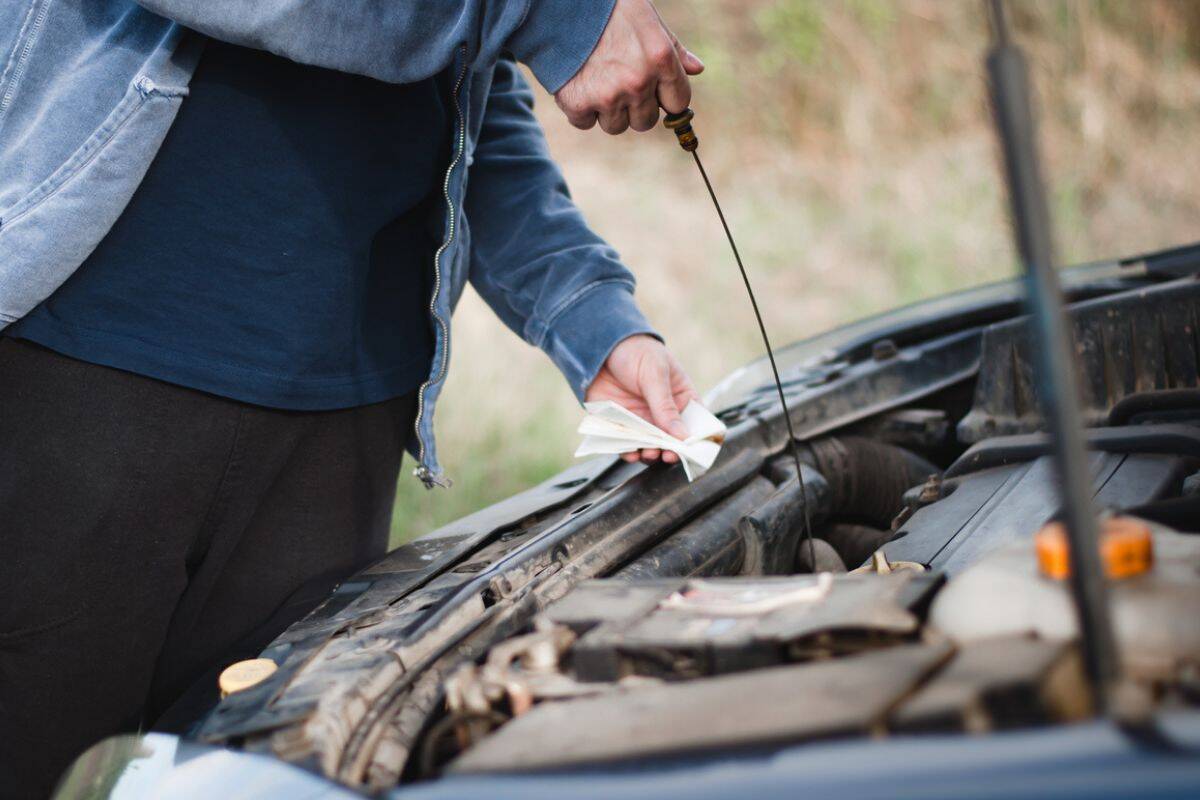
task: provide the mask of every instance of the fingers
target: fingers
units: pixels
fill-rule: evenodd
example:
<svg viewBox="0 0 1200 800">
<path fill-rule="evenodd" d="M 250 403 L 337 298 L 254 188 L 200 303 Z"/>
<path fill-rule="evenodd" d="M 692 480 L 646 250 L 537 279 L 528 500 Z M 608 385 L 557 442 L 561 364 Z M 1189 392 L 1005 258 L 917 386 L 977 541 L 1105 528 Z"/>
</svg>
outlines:
<svg viewBox="0 0 1200 800">
<path fill-rule="evenodd" d="M 674 355 L 668 349 L 667 354 L 668 367 L 671 377 L 672 390 L 681 413 L 692 400 L 701 401 L 701 398 L 690 378 Z"/>
<path fill-rule="evenodd" d="M 657 101 L 661 107 L 670 113 L 681 113 L 691 104 L 691 87 L 688 79 L 687 64 L 695 65 L 691 59 L 698 63 L 694 56 L 689 59 L 690 54 L 673 34 L 670 34 L 671 45 L 670 58 L 662 60 L 657 89 Z"/>
<path fill-rule="evenodd" d="M 641 451 L 641 459 L 648 463 L 661 459 L 665 464 L 673 464 L 678 463 L 680 459 L 678 455 L 672 451 L 666 450 L 662 451 L 655 449 L 645 449 Z"/>
<path fill-rule="evenodd" d="M 628 463 L 635 463 L 639 461 L 643 461 L 649 463 L 661 458 L 665 463 L 671 464 L 679 462 L 678 455 L 670 451 L 662 451 L 655 449 L 648 448 L 639 451 L 635 451 L 621 454 L 619 458 Z"/>
<path fill-rule="evenodd" d="M 694 399 L 698 400 L 699 396 L 685 371 L 660 340 L 647 334 L 636 334 L 621 340 L 613 349 L 600 372 L 587 391 L 587 400 L 612 399 L 676 438 L 686 439 L 689 433 L 681 417 L 682 410 Z M 622 454 L 621 458 L 627 462 L 660 460 L 668 464 L 679 463 L 680 457 L 672 451 L 655 448 L 646 448 Z"/>
<path fill-rule="evenodd" d="M 691 100 L 689 77 L 703 71 L 703 64 L 677 40 L 649 0 L 617 0 L 605 29 L 595 47 L 577 73 L 555 92 L 556 101 L 573 126 L 586 130 L 598 124 L 607 133 L 615 135 L 632 128 L 645 132 L 655 127 L 659 117 L 659 106 L 674 114 L 683 111 Z"/>
<path fill-rule="evenodd" d="M 660 72 L 657 88 L 657 101 L 662 108 L 671 113 L 680 113 L 690 106 L 691 98 L 691 89 L 689 81 L 676 51 L 672 48 L 668 62 L 664 64 Z"/>
<path fill-rule="evenodd" d="M 661 429 L 680 439 L 686 439 L 688 434 L 675 401 L 671 385 L 671 369 L 665 360 L 654 367 L 648 377 L 642 381 L 642 393 L 650 411 L 653 423 Z"/>
<path fill-rule="evenodd" d="M 630 127 L 639 132 L 649 131 L 656 126 L 659 118 L 659 106 L 657 100 L 652 96 L 647 96 L 629 109 L 629 117 Z"/>
<path fill-rule="evenodd" d="M 566 116 L 570 124 L 582 130 L 588 130 L 596 125 L 598 117 L 596 112 L 576 102 L 564 92 L 555 97 L 556 103 Z"/>
<path fill-rule="evenodd" d="M 704 70 L 704 65 L 702 61 L 683 45 L 675 34 L 671 32 L 665 21 L 656 9 L 655 12 L 662 27 L 668 34 L 673 46 L 682 65 L 687 75 L 694 75 L 698 74 Z"/>
<path fill-rule="evenodd" d="M 681 412 L 691 400 L 702 401 L 701 397 L 688 376 L 676 362 L 672 359 L 673 392 Z"/>
<path fill-rule="evenodd" d="M 599 116 L 600 127 L 607 133 L 611 135 L 617 135 L 622 133 L 630 127 L 630 117 L 628 109 L 623 106 L 601 112 Z"/>
<path fill-rule="evenodd" d="M 588 130 L 594 127 L 598 120 L 598 115 L 594 112 L 585 112 L 585 113 L 570 115 L 568 117 L 569 122 L 575 127 L 581 130 Z"/>
<path fill-rule="evenodd" d="M 675 45 L 677 56 L 686 75 L 691 76 L 697 75 L 704 71 L 705 66 L 699 58 L 675 39 Z"/>
<path fill-rule="evenodd" d="M 623 94 L 626 99 L 622 104 L 602 107 L 597 114 L 600 126 L 607 134 L 618 135 L 631 127 L 637 132 L 649 131 L 657 125 L 661 107 L 673 112 L 682 111 L 690 104 L 691 90 L 686 74 L 697 74 L 703 70 L 703 63 L 679 44 L 676 49 L 665 49 L 664 54 L 652 57 L 660 70 L 656 80 L 643 80 L 635 85 L 627 86 Z M 579 120 L 568 114 L 568 119 L 577 127 L 588 129 L 596 122 L 596 111 L 590 115 L 578 114 Z"/>
</svg>

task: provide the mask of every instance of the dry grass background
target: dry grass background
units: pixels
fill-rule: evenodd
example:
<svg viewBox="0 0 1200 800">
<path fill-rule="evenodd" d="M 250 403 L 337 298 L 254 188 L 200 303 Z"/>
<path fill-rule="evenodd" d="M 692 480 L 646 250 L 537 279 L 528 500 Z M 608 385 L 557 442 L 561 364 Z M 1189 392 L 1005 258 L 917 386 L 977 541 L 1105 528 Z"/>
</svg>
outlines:
<svg viewBox="0 0 1200 800">
<path fill-rule="evenodd" d="M 940 0 L 659 0 L 661 15 L 709 67 L 693 84 L 701 148 L 754 280 L 775 343 L 782 344 L 876 311 L 1012 274 L 1016 268 L 1006 223 L 981 66 L 987 36 L 979 2 Z M 1013 19 L 1032 62 L 1061 260 L 1077 262 L 1200 240 L 1200 0 L 1016 0 Z M 639 279 L 639 301 L 703 390 L 729 371 L 761 353 L 755 326 L 735 268 L 693 166 L 664 130 L 614 137 L 571 129 L 544 93 L 537 110 L 574 193 L 590 224 L 616 246 Z M 428 493 L 406 474 L 401 480 L 392 532 L 400 542 L 536 483 L 570 463 L 579 409 L 550 361 L 508 333 L 470 291 L 456 314 L 453 362 L 437 424 L 444 464 L 455 486 Z"/>
</svg>

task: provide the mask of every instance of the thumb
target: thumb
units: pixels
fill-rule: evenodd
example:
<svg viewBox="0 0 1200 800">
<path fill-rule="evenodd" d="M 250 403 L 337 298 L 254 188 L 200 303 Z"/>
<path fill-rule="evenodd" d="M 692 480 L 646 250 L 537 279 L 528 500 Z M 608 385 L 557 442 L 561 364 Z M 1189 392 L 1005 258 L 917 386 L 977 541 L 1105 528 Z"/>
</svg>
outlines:
<svg viewBox="0 0 1200 800">
<path fill-rule="evenodd" d="M 697 75 L 704 71 L 705 67 L 704 63 L 692 52 L 681 46 L 680 61 L 686 74 L 690 76 Z"/>
<path fill-rule="evenodd" d="M 679 439 L 686 439 L 688 435 L 687 428 L 683 423 L 671 389 L 669 367 L 665 364 L 661 364 L 644 383 L 642 389 L 645 401 L 650 411 L 653 423 L 662 430 Z"/>
<path fill-rule="evenodd" d="M 697 75 L 704 71 L 705 67 L 704 63 L 692 52 L 681 43 L 678 38 L 672 36 L 674 48 L 680 63 L 686 75 L 691 76 Z"/>
</svg>

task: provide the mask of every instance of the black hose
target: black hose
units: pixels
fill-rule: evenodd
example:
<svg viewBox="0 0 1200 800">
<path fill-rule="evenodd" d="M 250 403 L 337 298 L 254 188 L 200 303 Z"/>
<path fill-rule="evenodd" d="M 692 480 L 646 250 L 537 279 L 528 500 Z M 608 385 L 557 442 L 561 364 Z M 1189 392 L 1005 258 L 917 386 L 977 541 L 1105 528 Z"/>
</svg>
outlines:
<svg viewBox="0 0 1200 800">
<path fill-rule="evenodd" d="M 937 467 L 925 459 L 905 449 L 871 439 L 856 436 L 836 437 L 831 436 L 811 441 L 808 445 L 818 470 L 828 481 L 830 492 L 831 517 L 867 523 L 878 529 L 889 529 L 891 522 L 902 507 L 904 491 L 922 483 L 931 475 L 939 472 Z"/>
<path fill-rule="evenodd" d="M 649 578 L 743 574 L 787 574 L 812 570 L 814 554 L 818 570 L 839 571 L 859 565 L 891 538 L 890 522 L 903 506 L 903 493 L 938 471 L 934 465 L 906 449 L 862 437 L 828 437 L 808 443 L 816 469 L 805 464 L 806 480 L 799 484 L 792 459 L 782 456 L 774 461 L 770 480 L 758 477 L 616 572 L 612 578 L 625 581 Z M 832 517 L 838 524 L 827 527 L 826 542 L 809 544 L 803 540 L 805 514 L 820 520 Z M 772 481 L 779 484 L 772 494 Z M 797 546 L 808 552 L 797 554 Z"/>
<path fill-rule="evenodd" d="M 1181 388 L 1140 392 L 1126 396 L 1115 403 L 1109 413 L 1108 425 L 1119 426 L 1135 424 L 1141 416 L 1153 416 L 1158 421 L 1176 421 L 1193 419 L 1200 411 L 1200 389 L 1192 388 Z"/>
<path fill-rule="evenodd" d="M 749 483 L 615 573 L 613 579 L 627 581 L 650 578 L 675 577 L 699 577 L 738 573 L 742 568 L 746 552 L 746 542 L 737 525 L 741 518 L 764 504 L 771 496 L 775 487 L 767 478 L 757 477 Z"/>
</svg>

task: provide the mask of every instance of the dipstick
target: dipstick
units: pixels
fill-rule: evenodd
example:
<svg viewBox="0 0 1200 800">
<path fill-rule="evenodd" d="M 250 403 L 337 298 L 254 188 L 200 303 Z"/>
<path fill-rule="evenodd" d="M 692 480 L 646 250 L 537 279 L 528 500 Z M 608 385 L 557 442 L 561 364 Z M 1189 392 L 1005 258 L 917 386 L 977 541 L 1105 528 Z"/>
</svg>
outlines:
<svg viewBox="0 0 1200 800">
<path fill-rule="evenodd" d="M 754 313 L 771 368 L 788 435 L 790 450 L 794 460 L 803 504 L 804 533 L 809 551 L 809 560 L 815 572 L 816 566 L 815 546 L 812 533 L 809 504 L 803 476 L 802 462 L 799 454 L 798 445 L 773 351 L 761 313 L 746 270 L 727 221 L 706 171 L 698 154 L 699 141 L 691 124 L 695 113 L 689 108 L 678 114 L 666 114 L 663 125 L 674 132 L 682 149 L 692 154 L 721 223 L 738 267 Z"/>
</svg>

